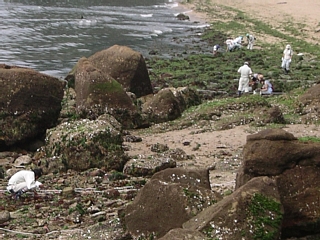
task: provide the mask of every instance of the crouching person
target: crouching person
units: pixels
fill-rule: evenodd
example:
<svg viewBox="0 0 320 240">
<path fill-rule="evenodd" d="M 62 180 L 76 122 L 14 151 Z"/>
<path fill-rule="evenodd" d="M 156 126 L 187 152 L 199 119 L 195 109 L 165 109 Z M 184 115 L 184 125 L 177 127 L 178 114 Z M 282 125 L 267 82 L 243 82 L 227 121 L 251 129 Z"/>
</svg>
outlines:
<svg viewBox="0 0 320 240">
<path fill-rule="evenodd" d="M 8 183 L 7 190 L 11 193 L 13 198 L 18 200 L 20 196 L 25 192 L 31 190 L 35 190 L 42 187 L 42 183 L 36 180 L 42 176 L 42 169 L 35 169 L 33 170 L 22 170 L 16 173 L 10 178 Z"/>
<path fill-rule="evenodd" d="M 260 94 L 263 95 L 271 95 L 273 92 L 273 88 L 272 84 L 267 80 L 263 79 L 261 81 L 262 86 Z"/>
</svg>

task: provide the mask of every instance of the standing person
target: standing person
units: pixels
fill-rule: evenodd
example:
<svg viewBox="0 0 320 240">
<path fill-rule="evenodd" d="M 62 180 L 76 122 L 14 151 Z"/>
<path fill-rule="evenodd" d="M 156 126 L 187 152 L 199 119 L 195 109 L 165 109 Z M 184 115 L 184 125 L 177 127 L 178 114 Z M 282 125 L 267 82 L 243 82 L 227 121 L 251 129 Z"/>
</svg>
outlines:
<svg viewBox="0 0 320 240">
<path fill-rule="evenodd" d="M 238 92 L 239 97 L 241 96 L 242 92 L 248 93 L 249 91 L 249 80 L 252 74 L 252 71 L 250 67 L 248 62 L 244 62 L 244 65 L 242 66 L 238 69 L 238 73 L 240 73 L 240 77 L 239 81 Z"/>
<path fill-rule="evenodd" d="M 286 45 L 286 47 L 283 52 L 282 62 L 281 66 L 286 74 L 288 74 L 290 69 L 290 65 L 293 54 L 293 51 L 290 45 Z"/>
<path fill-rule="evenodd" d="M 252 34 L 248 34 L 248 32 L 246 35 L 248 43 L 247 48 L 247 49 L 252 50 L 253 49 L 254 41 L 255 43 L 255 38 Z"/>
<path fill-rule="evenodd" d="M 37 181 L 36 180 L 42 176 L 42 169 L 36 169 L 32 170 L 22 170 L 16 173 L 10 178 L 8 183 L 7 190 L 11 193 L 13 198 L 17 199 L 26 191 L 40 187 L 41 183 Z"/>
</svg>

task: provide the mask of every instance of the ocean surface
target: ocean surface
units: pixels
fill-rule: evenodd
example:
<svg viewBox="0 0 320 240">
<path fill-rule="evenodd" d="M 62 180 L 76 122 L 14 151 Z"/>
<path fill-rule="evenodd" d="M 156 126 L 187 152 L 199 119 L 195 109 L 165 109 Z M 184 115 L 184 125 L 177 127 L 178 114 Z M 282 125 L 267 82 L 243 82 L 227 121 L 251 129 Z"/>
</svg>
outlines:
<svg viewBox="0 0 320 240">
<path fill-rule="evenodd" d="M 183 48 L 184 44 L 177 44 L 173 39 L 187 34 L 190 29 L 206 27 L 204 23 L 193 21 L 180 21 L 175 16 L 183 11 L 177 1 L 173 0 L 55 0 L 0 0 L 0 63 L 28 67 L 49 75 L 63 79 L 81 57 L 88 57 L 99 51 L 110 47 L 116 44 L 128 46 L 135 50 L 140 52 L 146 57 L 151 50 L 171 52 L 171 49 Z"/>
</svg>

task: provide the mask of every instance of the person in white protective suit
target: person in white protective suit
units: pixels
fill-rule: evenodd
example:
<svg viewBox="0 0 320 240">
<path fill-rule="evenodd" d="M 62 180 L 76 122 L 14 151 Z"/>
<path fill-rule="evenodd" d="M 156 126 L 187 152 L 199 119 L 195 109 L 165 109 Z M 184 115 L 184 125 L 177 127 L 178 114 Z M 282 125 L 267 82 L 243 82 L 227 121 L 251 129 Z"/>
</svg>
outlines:
<svg viewBox="0 0 320 240">
<path fill-rule="evenodd" d="M 213 55 L 217 55 L 215 54 L 219 53 L 220 47 L 221 49 L 220 45 L 216 44 L 215 46 L 214 44 L 213 51 Z"/>
<path fill-rule="evenodd" d="M 251 77 L 252 73 L 253 74 L 248 62 L 244 62 L 244 65 L 242 66 L 238 69 L 238 73 L 240 73 L 240 76 L 238 90 L 238 96 L 240 97 L 243 92 L 248 93 L 249 91 L 249 81 Z"/>
<path fill-rule="evenodd" d="M 243 36 L 240 36 L 238 37 L 234 39 L 233 38 L 234 45 L 234 49 L 239 49 L 243 46 L 242 45 Z"/>
<path fill-rule="evenodd" d="M 282 62 L 281 66 L 285 73 L 288 74 L 290 70 L 290 66 L 293 54 L 293 51 L 290 45 L 286 45 L 286 47 L 283 52 Z"/>
<path fill-rule="evenodd" d="M 253 49 L 254 41 L 255 43 L 255 38 L 252 34 L 248 34 L 248 32 L 246 35 L 248 43 L 247 48 L 247 49 L 252 50 Z"/>
<path fill-rule="evenodd" d="M 227 46 L 227 51 L 232 51 L 234 47 L 234 43 L 232 39 L 230 38 L 228 38 L 225 42 Z"/>
<path fill-rule="evenodd" d="M 34 190 L 41 187 L 42 183 L 37 181 L 36 180 L 42 176 L 42 169 L 35 169 L 33 170 L 22 170 L 16 173 L 9 179 L 7 189 L 12 195 L 13 199 L 18 199 L 23 193 L 30 190 Z"/>
</svg>

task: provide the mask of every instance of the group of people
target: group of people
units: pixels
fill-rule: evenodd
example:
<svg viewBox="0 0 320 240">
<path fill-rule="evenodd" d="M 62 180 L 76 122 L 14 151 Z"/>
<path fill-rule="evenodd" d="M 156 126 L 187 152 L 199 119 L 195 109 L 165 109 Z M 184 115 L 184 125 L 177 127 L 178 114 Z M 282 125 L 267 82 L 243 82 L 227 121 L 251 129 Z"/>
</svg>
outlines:
<svg viewBox="0 0 320 240">
<path fill-rule="evenodd" d="M 242 44 L 243 36 L 238 36 L 240 37 L 237 37 L 233 39 L 232 38 L 228 38 L 225 42 L 227 46 L 226 49 L 231 52 L 241 48 L 242 46 Z"/>
<path fill-rule="evenodd" d="M 242 66 L 237 70 L 240 75 L 239 83 L 238 88 L 238 94 L 239 98 L 243 93 L 248 93 L 251 89 L 255 95 L 259 91 L 260 95 L 267 94 L 272 94 L 273 90 L 273 87 L 269 80 L 264 79 L 263 75 L 259 73 L 255 73 L 254 75 L 249 65 L 249 62 L 245 61 L 243 66 Z M 261 88 L 260 89 L 258 88 L 259 84 L 261 84 Z"/>
<path fill-rule="evenodd" d="M 228 38 L 225 42 L 227 51 L 234 51 L 238 49 L 242 48 L 243 36 L 239 36 L 233 39 L 231 38 Z M 246 34 L 247 44 L 247 49 L 251 50 L 253 49 L 254 43 L 256 39 L 254 35 L 248 33 Z"/>
<path fill-rule="evenodd" d="M 273 90 L 273 87 L 270 81 L 264 79 L 263 74 L 253 74 L 248 62 L 245 62 L 243 66 L 238 69 L 238 73 L 241 75 L 239 81 L 238 93 L 239 97 L 243 93 L 249 92 L 251 89 L 254 94 L 259 90 L 261 94 L 272 94 Z M 290 45 L 286 45 L 285 49 L 284 49 L 282 57 L 281 66 L 285 74 L 288 74 L 290 70 L 290 66 L 293 54 L 293 51 Z M 226 46 L 226 50 L 231 52 L 241 48 L 242 46 L 243 36 L 240 36 L 233 39 L 229 37 L 225 42 Z M 248 33 L 246 34 L 247 42 L 247 49 L 252 50 L 256 39 L 254 35 Z M 215 45 L 213 48 L 213 56 L 222 51 L 221 45 Z M 262 85 L 261 89 L 256 89 L 260 82 Z"/>
</svg>

